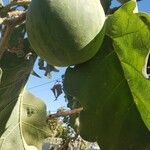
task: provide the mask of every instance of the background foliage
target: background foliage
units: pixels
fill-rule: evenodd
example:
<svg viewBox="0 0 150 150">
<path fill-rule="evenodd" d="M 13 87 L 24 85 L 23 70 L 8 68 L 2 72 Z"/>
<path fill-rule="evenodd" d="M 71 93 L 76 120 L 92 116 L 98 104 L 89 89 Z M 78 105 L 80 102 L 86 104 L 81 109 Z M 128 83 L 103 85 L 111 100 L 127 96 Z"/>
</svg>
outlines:
<svg viewBox="0 0 150 150">
<path fill-rule="evenodd" d="M 63 79 L 63 83 L 58 82 L 51 88 L 56 99 L 64 92 L 68 103 L 68 107 L 72 110 L 83 107 L 83 112 L 77 111 L 69 113 L 62 109 L 58 110 L 56 114 L 47 114 L 46 106 L 41 100 L 26 90 L 25 86 L 30 74 L 35 76 L 41 78 L 33 69 L 37 56 L 31 47 L 26 33 L 25 22 L 27 8 L 30 2 L 29 0 L 10 0 L 8 4 L 4 4 L 3 0 L 0 0 L 0 80 L 0 150 L 20 149 L 19 150 L 25 149 L 30 150 L 42 149 L 42 145 L 45 138 L 49 138 L 50 145 L 51 149 L 71 149 L 75 148 L 82 149 L 87 149 L 92 145 L 84 140 L 95 142 L 96 140 L 103 150 L 108 149 L 116 150 L 124 149 L 149 150 L 150 146 L 149 142 L 150 136 L 150 96 L 149 92 L 150 88 L 149 73 L 150 22 L 150 18 L 149 14 L 143 13 L 133 13 L 135 6 L 135 2 L 119 1 L 124 5 L 121 7 L 112 8 L 111 4 L 112 0 L 101 1 L 104 8 L 107 19 L 104 26 L 106 30 L 104 41 L 98 53 L 90 60 L 82 64 L 76 65 L 73 67 L 68 67 Z M 40 58 L 38 58 L 38 63 L 39 69 L 45 72 L 44 75 L 50 78 L 52 72 L 56 72 L 60 71 L 56 67 L 49 64 Z M 61 139 L 59 143 L 56 141 L 52 139 Z"/>
</svg>

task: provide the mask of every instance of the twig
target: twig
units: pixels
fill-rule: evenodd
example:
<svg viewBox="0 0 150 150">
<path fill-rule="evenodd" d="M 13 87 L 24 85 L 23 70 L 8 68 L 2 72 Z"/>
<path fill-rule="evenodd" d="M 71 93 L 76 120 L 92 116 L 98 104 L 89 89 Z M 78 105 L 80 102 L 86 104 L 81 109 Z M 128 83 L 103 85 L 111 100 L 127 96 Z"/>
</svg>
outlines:
<svg viewBox="0 0 150 150">
<path fill-rule="evenodd" d="M 0 42 L 0 60 L 2 56 L 5 51 L 6 48 L 7 50 L 7 47 L 10 35 L 11 35 L 13 28 L 8 26 L 7 26 L 3 37 L 1 41 Z"/>
<path fill-rule="evenodd" d="M 17 6 L 28 6 L 26 5 L 30 4 L 31 0 L 15 0 L 17 1 L 12 1 L 12 2 L 1 9 L 0 14 L 0 15 L 6 12 L 6 13 L 10 11 L 12 7 Z"/>
<path fill-rule="evenodd" d="M 54 114 L 49 115 L 47 119 L 47 120 L 51 120 L 55 118 L 68 116 L 73 115 L 80 113 L 83 109 L 84 108 L 78 108 L 76 109 L 75 109 L 67 111 L 58 112 Z"/>
<path fill-rule="evenodd" d="M 67 139 L 63 145 L 61 146 L 60 150 L 67 150 L 69 146 L 69 144 L 73 139 L 73 141 L 78 140 L 76 139 L 80 136 L 79 135 L 77 132 L 76 135 L 74 137 Z"/>
<path fill-rule="evenodd" d="M 3 20 L 2 24 L 6 25 L 13 26 L 13 27 L 23 22 L 24 20 L 25 22 L 26 16 L 26 12 L 24 12 L 20 13 L 21 14 L 17 17 L 11 18 L 5 18 L 1 19 Z"/>
<path fill-rule="evenodd" d="M 6 29 L 4 33 L 4 35 L 1 39 L 0 44 L 0 60 L 2 56 L 6 49 L 7 49 L 10 36 L 12 32 L 15 27 L 15 26 L 20 24 L 24 21 L 25 21 L 26 16 L 26 12 L 21 13 L 18 17 L 14 18 L 7 18 L 3 19 L 3 23 L 2 24 L 6 25 Z"/>
</svg>

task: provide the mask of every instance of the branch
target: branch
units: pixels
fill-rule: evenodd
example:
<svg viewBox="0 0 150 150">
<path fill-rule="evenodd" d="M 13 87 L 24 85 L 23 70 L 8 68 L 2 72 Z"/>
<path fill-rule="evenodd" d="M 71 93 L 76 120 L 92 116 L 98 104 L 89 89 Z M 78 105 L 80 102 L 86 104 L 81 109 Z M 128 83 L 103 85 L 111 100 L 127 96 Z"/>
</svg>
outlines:
<svg viewBox="0 0 150 150">
<path fill-rule="evenodd" d="M 10 36 L 12 32 L 16 25 L 18 25 L 24 22 L 26 18 L 26 12 L 22 12 L 18 17 L 12 18 L 5 18 L 1 20 L 3 21 L 2 24 L 6 25 L 6 29 L 4 33 L 4 35 L 1 39 L 0 44 L 0 60 L 2 56 L 6 49 L 8 49 L 8 44 Z"/>
<path fill-rule="evenodd" d="M 5 51 L 5 49 L 7 49 L 8 42 L 13 29 L 11 27 L 7 26 L 3 37 L 1 41 L 0 42 L 0 60 L 2 56 Z"/>
<path fill-rule="evenodd" d="M 47 120 L 51 120 L 55 118 L 62 117 L 69 116 L 73 115 L 78 114 L 84 109 L 82 108 L 79 108 L 75 109 L 67 111 L 58 112 L 54 114 L 49 115 L 47 119 Z"/>
<path fill-rule="evenodd" d="M 14 27 L 19 24 L 23 22 L 24 20 L 25 22 L 26 16 L 26 12 L 22 11 L 19 12 L 21 13 L 17 12 L 17 17 L 1 18 L 2 22 L 2 24 L 12 26 Z M 14 11 L 14 14 L 15 14 L 16 11 Z M 13 14 L 13 13 L 11 14 L 12 16 Z"/>
<path fill-rule="evenodd" d="M 28 6 L 26 5 L 30 4 L 31 0 L 15 0 L 13 1 L 9 4 L 2 8 L 0 12 L 0 15 L 4 13 L 6 13 L 10 11 L 12 7 L 17 6 Z"/>
<path fill-rule="evenodd" d="M 60 147 L 60 150 L 64 150 L 68 149 L 69 145 L 69 144 L 72 140 L 75 141 L 78 137 L 80 135 L 76 134 L 75 137 L 70 138 L 66 140 L 64 144 Z"/>
</svg>

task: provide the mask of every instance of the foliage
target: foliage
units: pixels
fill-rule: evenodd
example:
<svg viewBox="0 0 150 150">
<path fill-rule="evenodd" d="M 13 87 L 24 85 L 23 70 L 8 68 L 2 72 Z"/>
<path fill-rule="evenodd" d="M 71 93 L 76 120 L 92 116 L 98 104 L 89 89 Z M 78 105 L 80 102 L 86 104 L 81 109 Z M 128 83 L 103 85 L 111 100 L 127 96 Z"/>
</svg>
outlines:
<svg viewBox="0 0 150 150">
<path fill-rule="evenodd" d="M 45 72 L 45 74 L 44 75 L 50 78 L 51 77 L 51 73 L 52 71 L 55 72 L 59 72 L 58 68 L 57 70 L 56 67 L 53 66 L 49 64 L 40 58 L 38 60 L 38 65 L 40 70 L 44 70 Z M 46 63 L 46 67 L 45 65 Z"/>
<path fill-rule="evenodd" d="M 77 149 L 84 150 L 88 149 L 88 148 L 90 145 L 87 141 L 85 141 L 75 132 L 74 131 L 70 126 L 71 125 L 69 125 L 62 120 L 62 118 L 60 119 L 54 118 L 56 119 L 48 120 L 48 124 L 50 129 L 53 134 L 52 139 L 54 138 L 55 139 L 59 138 L 59 139 L 61 138 L 62 139 L 61 144 L 58 142 L 57 147 L 60 147 L 61 150 L 68 150 Z M 56 146 L 53 146 L 54 150 Z M 53 144 L 53 141 L 50 143 Z M 95 143 L 90 144 L 92 145 L 93 144 Z M 51 147 L 52 149 L 52 146 Z"/>
<path fill-rule="evenodd" d="M 150 108 L 149 95 L 147 90 L 150 89 L 150 81 L 148 80 L 147 69 L 147 61 L 149 54 L 150 42 L 149 44 L 150 38 L 150 16 L 147 14 L 141 13 L 137 14 L 133 14 L 132 12 L 134 7 L 133 3 L 129 3 L 127 6 L 127 4 L 119 10 L 113 15 L 109 18 L 107 24 L 108 28 L 108 32 L 107 34 L 113 39 L 113 43 L 114 49 L 117 54 L 124 72 L 125 78 L 128 83 L 131 92 L 134 99 L 134 101 L 145 123 L 149 129 L 150 131 L 150 121 L 148 116 L 150 116 Z M 116 18 L 121 18 L 118 22 Z M 147 89 L 143 90 L 144 86 Z M 121 21 L 123 15 L 124 19 L 122 20 Z M 124 30 L 125 28 L 126 26 L 126 30 Z M 124 22 L 124 24 L 121 23 Z"/>
<path fill-rule="evenodd" d="M 150 15 L 145 13 L 133 13 L 136 4 L 136 0 L 118 0 L 123 5 L 116 8 L 112 8 L 111 4 L 114 0 L 100 0 L 105 12 L 106 18 L 98 0 L 83 0 L 84 5 L 78 5 L 77 1 L 71 0 L 43 1 L 33 0 L 28 10 L 27 10 L 30 0 L 9 0 L 9 4 L 2 0 L 0 0 L 0 123 L 0 150 L 7 150 L 13 149 L 20 150 L 33 150 L 42 149 L 42 144 L 45 138 L 53 139 L 58 138 L 63 139 L 58 148 L 64 150 L 76 148 L 81 149 L 88 149 L 89 145 L 84 139 L 93 142 L 97 141 L 103 150 L 118 150 L 122 149 L 134 150 L 150 150 L 150 141 L 150 96 L 149 92 L 150 88 L 150 82 L 149 78 L 150 70 L 150 57 L 149 53 L 150 45 Z M 38 98 L 28 92 L 25 88 L 26 83 L 30 74 L 40 77 L 33 69 L 34 62 L 37 58 L 36 52 L 42 57 L 38 59 L 38 66 L 40 70 L 44 71 L 44 75 L 51 78 L 51 72 L 56 72 L 60 71 L 52 64 L 68 67 L 63 78 L 63 86 L 59 81 L 51 88 L 56 99 L 61 95 L 64 89 L 68 103 L 70 109 L 79 109 L 83 111 L 72 116 L 67 116 L 63 118 L 52 118 L 48 120 L 45 104 Z M 50 60 L 48 60 L 50 50 L 52 54 Z M 30 45 L 28 38 L 32 44 L 33 48 Z M 26 11 L 28 15 L 26 23 Z M 63 109 L 57 111 L 63 113 Z M 47 4 L 48 1 L 54 6 Z M 26 30 L 26 26 L 28 31 L 28 36 Z M 71 64 L 76 66 L 67 66 Z"/>
<path fill-rule="evenodd" d="M 150 134 L 148 130 L 149 126 L 149 96 L 150 82 L 147 78 L 146 70 L 147 62 L 145 59 L 149 54 L 150 40 L 149 15 L 141 13 L 135 14 L 133 12 L 135 4 L 132 2 L 126 4 L 119 9 L 112 15 L 109 16 L 106 22 L 106 33 L 107 35 L 97 55 L 87 62 L 76 66 L 74 68 L 70 67 L 66 71 L 64 79 L 64 90 L 67 95 L 74 97 L 80 101 L 83 107 L 83 111 L 80 115 L 80 133 L 83 138 L 87 140 L 96 141 L 101 145 L 102 149 L 112 149 L 116 150 L 123 149 L 149 149 L 150 145 L 149 144 Z"/>
<path fill-rule="evenodd" d="M 24 90 L 24 85 L 25 85 L 33 65 L 35 60 L 36 56 L 32 56 L 32 59 L 28 60 L 25 60 L 24 57 L 20 58 L 19 58 L 14 54 L 8 52 L 3 55 L 3 56 L 0 62 L 1 66 L 1 68 L 3 71 L 1 79 L 0 90 L 0 103 L 1 101 L 0 110 L 0 123 L 1 121 L 0 128 L 0 149 L 10 150 L 13 146 L 14 149 L 24 150 L 22 149 L 28 149 L 35 146 L 35 150 L 37 146 L 37 148 L 41 149 L 43 140 L 44 139 L 48 136 L 50 136 L 50 131 L 46 125 L 46 108 L 42 101 L 34 96 L 28 92 Z M 14 141 L 15 138 L 15 143 Z"/>
<path fill-rule="evenodd" d="M 101 3 L 103 7 L 106 14 L 107 14 L 108 11 L 111 5 L 111 1 L 113 0 L 100 0 Z"/>
</svg>

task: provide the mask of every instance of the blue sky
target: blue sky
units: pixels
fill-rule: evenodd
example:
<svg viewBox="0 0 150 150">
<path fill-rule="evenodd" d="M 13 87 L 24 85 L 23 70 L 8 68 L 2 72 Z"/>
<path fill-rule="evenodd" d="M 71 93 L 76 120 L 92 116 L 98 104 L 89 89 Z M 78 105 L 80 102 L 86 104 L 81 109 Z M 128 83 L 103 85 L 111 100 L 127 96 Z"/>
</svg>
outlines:
<svg viewBox="0 0 150 150">
<path fill-rule="evenodd" d="M 66 107 L 65 99 L 63 93 L 55 102 L 55 98 L 51 90 L 56 81 L 57 80 L 61 81 L 61 77 L 65 72 L 65 68 L 56 67 L 59 69 L 59 73 L 53 73 L 52 71 L 51 78 L 49 79 L 44 76 L 44 72 L 38 69 L 37 60 L 34 67 L 34 70 L 43 78 L 39 78 L 32 76 L 34 75 L 30 75 L 30 77 L 27 83 L 27 89 L 32 93 L 38 97 L 42 98 L 46 104 L 47 106 L 47 110 L 49 110 L 53 113 L 57 111 L 58 108 L 62 107 Z M 34 86 L 38 86 L 36 87 L 34 89 Z M 43 85 L 44 84 L 46 85 Z"/>
<path fill-rule="evenodd" d="M 149 12 L 150 14 L 150 0 L 143 0 L 138 3 L 139 11 Z"/>
<path fill-rule="evenodd" d="M 65 68 L 59 68 L 59 73 L 52 73 L 52 77 L 49 79 L 44 76 L 44 72 L 39 70 L 36 61 L 34 68 L 34 69 L 42 78 L 40 79 L 31 75 L 28 81 L 27 85 L 27 89 L 32 93 L 38 97 L 42 98 L 44 102 L 45 102 L 47 106 L 47 110 L 49 110 L 53 113 L 57 111 L 58 108 L 62 107 L 66 107 L 66 104 L 63 93 L 60 97 L 59 97 L 57 101 L 53 101 L 55 100 L 55 98 L 51 90 L 52 86 L 55 84 L 56 80 L 60 80 L 62 75 L 65 73 Z M 139 11 L 150 12 L 150 0 L 142 0 L 142 1 L 138 3 Z M 113 5 L 115 5 L 118 3 L 114 2 Z M 35 86 L 36 86 L 38 87 L 32 88 Z M 37 85 L 41 85 L 43 86 L 39 86 Z M 41 84 L 46 84 L 44 85 Z"/>
</svg>

